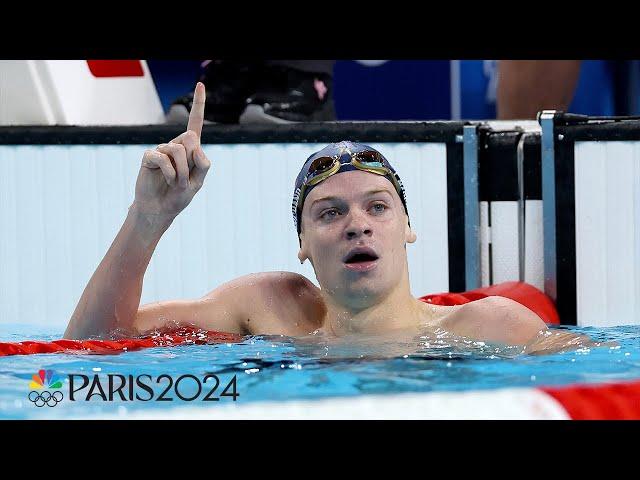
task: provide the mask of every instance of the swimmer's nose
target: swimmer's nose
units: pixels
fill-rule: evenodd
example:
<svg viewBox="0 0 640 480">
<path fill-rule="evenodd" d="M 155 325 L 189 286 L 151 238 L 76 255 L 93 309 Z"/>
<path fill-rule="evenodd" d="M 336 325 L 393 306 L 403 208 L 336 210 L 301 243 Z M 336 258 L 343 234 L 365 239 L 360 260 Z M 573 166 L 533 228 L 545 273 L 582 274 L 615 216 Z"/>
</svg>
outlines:
<svg viewBox="0 0 640 480">
<path fill-rule="evenodd" d="M 350 212 L 349 215 L 350 221 L 345 231 L 348 241 L 363 236 L 372 236 L 372 229 L 366 214 L 362 213 L 354 213 Z"/>
</svg>

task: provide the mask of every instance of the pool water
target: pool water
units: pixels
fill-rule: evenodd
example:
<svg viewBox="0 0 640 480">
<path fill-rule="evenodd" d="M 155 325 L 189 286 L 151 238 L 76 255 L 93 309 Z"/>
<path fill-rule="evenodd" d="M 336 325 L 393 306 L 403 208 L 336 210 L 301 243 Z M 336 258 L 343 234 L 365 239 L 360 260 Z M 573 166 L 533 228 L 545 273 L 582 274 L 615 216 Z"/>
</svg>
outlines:
<svg viewBox="0 0 640 480">
<path fill-rule="evenodd" d="M 566 351 L 543 355 L 524 355 L 521 348 L 495 345 L 442 335 L 427 334 L 405 341 L 357 337 L 334 340 L 311 336 L 301 339 L 278 336 L 249 336 L 239 343 L 151 348 L 114 355 L 70 354 L 46 354 L 0 357 L 0 419 L 75 418 L 115 415 L 125 418 L 129 412 L 163 409 L 170 418 L 170 409 L 186 405 L 197 408 L 215 408 L 227 404 L 247 404 L 264 401 L 306 400 L 413 392 L 485 390 L 508 387 L 530 387 L 640 380 L 640 326 L 625 326 L 605 328 L 584 328 L 563 326 L 552 329 L 585 334 L 597 342 L 614 342 L 594 347 L 581 346 Z M 53 371 L 54 377 L 62 380 L 63 400 L 53 406 L 37 407 L 28 397 L 32 378 L 41 369 Z M 0 324 L 0 342 L 14 342 L 28 339 L 49 341 L 61 338 L 62 332 L 37 326 Z M 69 398 L 71 390 L 75 391 L 73 401 Z"/>
</svg>

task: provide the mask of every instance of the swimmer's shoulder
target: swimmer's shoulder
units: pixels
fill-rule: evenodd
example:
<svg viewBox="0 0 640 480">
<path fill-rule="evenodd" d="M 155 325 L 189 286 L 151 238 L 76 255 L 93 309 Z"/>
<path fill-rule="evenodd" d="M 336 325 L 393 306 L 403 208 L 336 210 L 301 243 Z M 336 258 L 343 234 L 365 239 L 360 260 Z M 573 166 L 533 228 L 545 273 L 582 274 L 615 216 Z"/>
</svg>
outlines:
<svg viewBox="0 0 640 480">
<path fill-rule="evenodd" d="M 282 271 L 273 271 L 250 274 L 238 278 L 233 282 L 238 285 L 248 288 L 255 294 L 279 294 L 315 300 L 321 298 L 319 288 L 303 275 L 294 272 Z"/>
<path fill-rule="evenodd" d="M 429 305 L 433 310 L 432 324 L 457 335 L 463 336 L 477 340 L 510 344 L 525 344 L 536 336 L 542 330 L 546 330 L 547 326 L 538 315 L 520 303 L 508 298 L 499 296 L 488 296 L 488 297 L 457 306 L 445 306 Z"/>
<path fill-rule="evenodd" d="M 423 322 L 425 326 L 439 327 L 444 328 L 443 324 L 450 318 L 451 314 L 460 309 L 462 305 L 450 306 L 446 306 L 433 304 L 419 300 L 418 301 L 423 314 Z"/>
<path fill-rule="evenodd" d="M 303 335 L 314 331 L 323 323 L 326 310 L 319 288 L 303 276 L 292 272 L 265 272 L 242 276 L 220 285 L 198 299 L 161 301 L 140 306 L 136 315 L 133 328 L 136 333 L 143 334 L 155 329 L 180 325 L 188 325 L 203 329 L 245 334 L 264 334 Z"/>
<path fill-rule="evenodd" d="M 247 334 L 270 334 L 303 335 L 320 327 L 326 312 L 326 308 L 318 287 L 303 275 L 294 272 L 277 271 L 250 274 L 237 278 L 219 288 L 234 290 L 231 294 L 235 297 L 234 304 L 242 305 L 241 328 Z"/>
</svg>

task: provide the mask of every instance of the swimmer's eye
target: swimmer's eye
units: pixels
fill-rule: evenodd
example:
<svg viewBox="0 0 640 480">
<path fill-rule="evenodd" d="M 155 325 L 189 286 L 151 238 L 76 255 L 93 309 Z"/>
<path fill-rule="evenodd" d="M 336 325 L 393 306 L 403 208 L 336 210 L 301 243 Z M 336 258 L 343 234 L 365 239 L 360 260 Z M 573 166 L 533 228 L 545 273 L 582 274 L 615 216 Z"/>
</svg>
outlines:
<svg viewBox="0 0 640 480">
<path fill-rule="evenodd" d="M 321 213 L 320 218 L 323 220 L 331 220 L 337 217 L 338 216 L 340 212 L 336 209 L 335 208 L 331 208 L 331 209 L 326 210 Z"/>
<path fill-rule="evenodd" d="M 370 209 L 374 214 L 379 214 L 384 212 L 387 208 L 387 207 L 385 204 L 381 203 L 377 203 L 373 205 L 372 206 Z"/>
</svg>

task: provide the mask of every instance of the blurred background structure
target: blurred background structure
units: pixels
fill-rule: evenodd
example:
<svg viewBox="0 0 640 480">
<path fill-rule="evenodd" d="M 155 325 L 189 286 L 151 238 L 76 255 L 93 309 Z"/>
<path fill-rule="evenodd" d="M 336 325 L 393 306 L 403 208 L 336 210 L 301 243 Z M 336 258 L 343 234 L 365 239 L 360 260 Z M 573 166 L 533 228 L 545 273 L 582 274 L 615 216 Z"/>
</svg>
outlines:
<svg viewBox="0 0 640 480">
<path fill-rule="evenodd" d="M 196 80 L 204 73 L 201 61 L 135 60 L 48 60 L 0 61 L 0 125 L 132 125 L 164 123 L 172 103 L 192 90 Z M 499 62 L 495 60 L 337 60 L 333 66 L 333 74 L 327 95 L 335 104 L 335 120 L 491 120 L 497 118 L 496 99 L 509 102 L 509 95 L 500 96 Z M 515 61 L 515 71 L 521 73 L 519 88 L 549 92 L 564 90 L 561 94 L 570 99 L 569 105 L 541 105 L 539 109 L 560 109 L 585 115 L 634 115 L 640 113 L 639 70 L 637 61 L 586 60 L 577 63 L 565 80 L 542 62 L 534 74 Z M 511 90 L 512 98 L 522 98 L 521 90 Z"/>
</svg>

